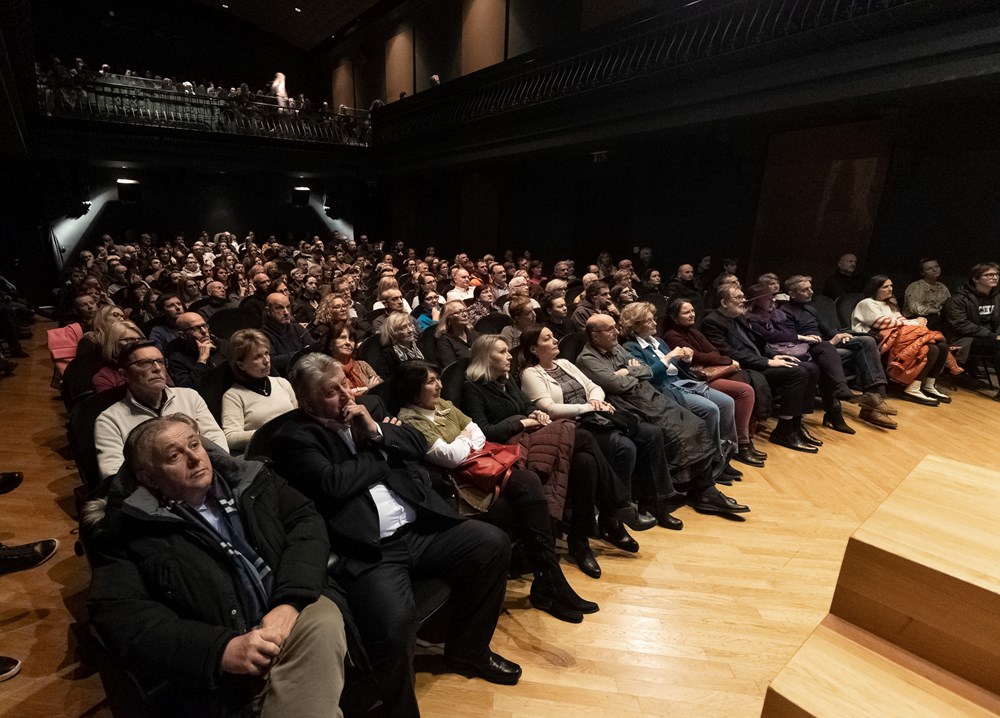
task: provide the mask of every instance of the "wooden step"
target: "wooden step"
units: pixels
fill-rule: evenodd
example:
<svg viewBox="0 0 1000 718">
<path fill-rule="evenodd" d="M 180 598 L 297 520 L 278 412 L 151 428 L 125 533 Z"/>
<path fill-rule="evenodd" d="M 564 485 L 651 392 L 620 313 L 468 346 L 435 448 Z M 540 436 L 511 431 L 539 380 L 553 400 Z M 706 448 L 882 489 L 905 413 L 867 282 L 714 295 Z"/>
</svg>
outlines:
<svg viewBox="0 0 1000 718">
<path fill-rule="evenodd" d="M 891 718 L 897 716 L 908 718 L 976 718 L 1000 715 L 1000 700 L 997 696 L 958 678 L 935 666 L 833 616 L 827 616 L 768 688 L 762 713 L 765 718 Z"/>
<path fill-rule="evenodd" d="M 1000 524 L 1000 473 L 930 456 L 921 462 L 849 540 L 831 608 L 832 614 L 996 694 L 1000 694 Z"/>
</svg>

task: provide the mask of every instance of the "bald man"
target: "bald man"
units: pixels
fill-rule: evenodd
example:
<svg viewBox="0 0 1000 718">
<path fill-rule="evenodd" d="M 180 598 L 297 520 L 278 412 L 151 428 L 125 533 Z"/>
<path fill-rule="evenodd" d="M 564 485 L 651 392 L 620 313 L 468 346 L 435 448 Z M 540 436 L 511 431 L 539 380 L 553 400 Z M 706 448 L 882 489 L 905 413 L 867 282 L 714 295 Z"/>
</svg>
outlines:
<svg viewBox="0 0 1000 718">
<path fill-rule="evenodd" d="M 185 312 L 178 316 L 175 325 L 179 336 L 168 344 L 164 353 L 169 362 L 168 371 L 176 387 L 196 388 L 199 381 L 209 369 L 226 363 L 228 356 L 228 342 L 211 335 L 206 319 L 198 312 Z"/>
<path fill-rule="evenodd" d="M 262 330 L 270 341 L 272 367 L 282 376 L 287 376 L 291 359 L 297 353 L 316 341 L 308 330 L 293 321 L 289 297 L 283 293 L 277 292 L 267 295 Z"/>
</svg>

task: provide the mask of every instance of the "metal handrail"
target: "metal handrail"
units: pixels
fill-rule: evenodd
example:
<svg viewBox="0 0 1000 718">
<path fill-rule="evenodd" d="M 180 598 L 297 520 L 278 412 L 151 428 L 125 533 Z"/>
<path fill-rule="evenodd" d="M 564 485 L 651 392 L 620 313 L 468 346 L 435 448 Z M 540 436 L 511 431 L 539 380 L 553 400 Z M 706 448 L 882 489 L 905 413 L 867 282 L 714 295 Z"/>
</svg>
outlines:
<svg viewBox="0 0 1000 718">
<path fill-rule="evenodd" d="M 342 107 L 335 113 L 328 111 L 304 111 L 254 99 L 246 102 L 240 98 L 223 98 L 184 92 L 175 92 L 155 87 L 155 81 L 124 75 L 105 75 L 89 79 L 70 79 L 53 88 L 40 76 L 38 84 L 38 110 L 45 115 L 99 121 L 313 142 L 365 146 L 370 140 L 369 113 L 365 110 Z"/>
</svg>

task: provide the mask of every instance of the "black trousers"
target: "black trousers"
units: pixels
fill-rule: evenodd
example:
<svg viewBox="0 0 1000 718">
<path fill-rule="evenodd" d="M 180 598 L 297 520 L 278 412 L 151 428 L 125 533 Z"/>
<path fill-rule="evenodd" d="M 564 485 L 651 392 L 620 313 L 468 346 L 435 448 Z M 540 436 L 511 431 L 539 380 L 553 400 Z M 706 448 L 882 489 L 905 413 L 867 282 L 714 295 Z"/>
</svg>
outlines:
<svg viewBox="0 0 1000 718">
<path fill-rule="evenodd" d="M 386 715 L 411 717 L 420 715 L 414 689 L 413 657 L 418 626 L 411 581 L 422 578 L 442 578 L 450 583 L 452 591 L 451 604 L 454 609 L 446 642 L 446 655 L 459 659 L 478 659 L 488 648 L 503 604 L 510 553 L 510 541 L 502 530 L 481 521 L 465 521 L 443 527 L 422 516 L 381 543 L 382 559 L 355 574 L 337 576 L 346 591 L 349 604 L 378 681 Z"/>
<path fill-rule="evenodd" d="M 572 512 L 569 534 L 570 541 L 583 541 L 594 532 L 593 521 L 595 506 L 604 513 L 628 505 L 629 493 L 623 480 L 612 467 L 595 437 L 590 431 L 578 426 L 575 432 L 575 444 L 569 472 L 568 499 Z"/>
<path fill-rule="evenodd" d="M 778 409 L 778 414 L 796 417 L 813 412 L 815 394 L 820 372 L 819 368 L 814 362 L 803 362 L 793 367 L 769 367 L 761 371 L 772 389 Z"/>
<path fill-rule="evenodd" d="M 834 396 L 834 391 L 837 387 L 842 385 L 846 387 L 847 382 L 841 358 L 835 347 L 828 342 L 825 341 L 809 345 L 809 354 L 813 362 L 819 369 L 818 386 L 824 409 L 829 412 L 839 409 L 839 405 Z"/>
<path fill-rule="evenodd" d="M 926 364 L 917 378 L 922 381 L 928 378 L 937 378 L 942 372 L 945 367 L 949 350 L 947 342 L 939 339 L 939 341 L 927 344 L 928 351 Z"/>
<path fill-rule="evenodd" d="M 503 491 L 487 512 L 475 517 L 522 538 L 526 555 L 534 571 L 538 571 L 552 568 L 558 564 L 547 500 L 544 489 L 536 472 L 521 469 L 512 472 Z"/>
<path fill-rule="evenodd" d="M 997 374 L 1000 378 L 1000 341 L 995 337 L 975 337 L 972 341 L 970 356 L 983 356 L 990 359 Z"/>
</svg>

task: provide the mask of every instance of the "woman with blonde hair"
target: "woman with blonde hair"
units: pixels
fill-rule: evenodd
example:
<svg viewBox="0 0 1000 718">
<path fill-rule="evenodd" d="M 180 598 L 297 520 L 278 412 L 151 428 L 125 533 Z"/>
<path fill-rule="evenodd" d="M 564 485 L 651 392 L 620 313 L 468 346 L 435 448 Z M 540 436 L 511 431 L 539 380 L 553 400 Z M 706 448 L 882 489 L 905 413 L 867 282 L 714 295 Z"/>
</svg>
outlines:
<svg viewBox="0 0 1000 718">
<path fill-rule="evenodd" d="M 272 418 L 297 408 L 297 400 L 290 384 L 285 378 L 269 376 L 271 370 L 270 343 L 266 335 L 255 329 L 243 329 L 234 333 L 229 341 L 230 366 L 236 379 L 233 385 L 222 397 L 222 427 L 231 450 L 241 450 L 247 446 L 255 431 Z"/>
<path fill-rule="evenodd" d="M 136 342 L 145 340 L 145 336 L 140 329 L 133 321 L 123 320 L 112 324 L 104 330 L 101 350 L 103 362 L 101 368 L 92 376 L 92 385 L 95 392 L 99 392 L 125 384 L 118 370 L 118 356 L 123 349 Z"/>
<path fill-rule="evenodd" d="M 436 331 L 437 341 L 437 363 L 442 368 L 462 358 L 469 358 L 472 344 L 479 335 L 470 327 L 469 312 L 463 301 L 453 300 L 445 303 Z"/>
</svg>

